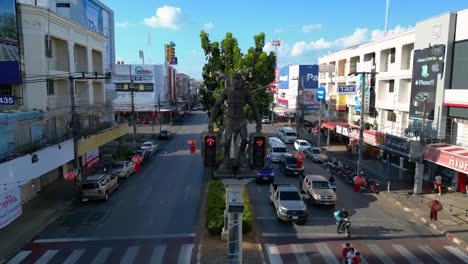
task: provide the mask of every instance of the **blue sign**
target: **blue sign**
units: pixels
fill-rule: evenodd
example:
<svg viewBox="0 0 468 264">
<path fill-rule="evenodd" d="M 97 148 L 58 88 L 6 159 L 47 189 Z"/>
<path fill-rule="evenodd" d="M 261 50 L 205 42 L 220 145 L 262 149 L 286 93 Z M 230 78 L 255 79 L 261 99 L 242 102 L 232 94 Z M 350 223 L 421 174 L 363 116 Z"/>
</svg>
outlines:
<svg viewBox="0 0 468 264">
<path fill-rule="evenodd" d="M 325 101 L 326 96 L 326 92 L 325 87 L 318 87 L 317 90 L 317 100 L 321 101 Z"/>
<path fill-rule="evenodd" d="M 344 86 L 339 86 L 338 89 L 338 94 L 342 95 L 349 94 L 356 94 L 356 85 L 348 85 Z"/>
<path fill-rule="evenodd" d="M 0 105 L 14 105 L 15 102 L 14 97 L 15 96 L 0 96 Z"/>
<path fill-rule="evenodd" d="M 279 70 L 279 77 L 278 88 L 281 89 L 289 89 L 289 66 L 285 66 Z"/>
<path fill-rule="evenodd" d="M 302 84 L 304 89 L 316 89 L 318 86 L 318 75 L 319 69 L 318 65 L 299 65 L 299 77 L 304 81 L 300 84 Z"/>
<path fill-rule="evenodd" d="M 177 57 L 172 57 L 170 63 L 170 65 L 177 65 L 178 64 L 178 60 Z"/>
<path fill-rule="evenodd" d="M 17 27 L 16 8 L 15 0 L 5 0 L 0 2 L 0 74 L 0 84 L 21 84 L 20 63 L 20 59 L 19 55 L 20 51 L 19 47 Z"/>
<path fill-rule="evenodd" d="M 355 105 L 354 107 L 355 111 L 360 112 L 361 110 L 361 105 Z"/>
</svg>

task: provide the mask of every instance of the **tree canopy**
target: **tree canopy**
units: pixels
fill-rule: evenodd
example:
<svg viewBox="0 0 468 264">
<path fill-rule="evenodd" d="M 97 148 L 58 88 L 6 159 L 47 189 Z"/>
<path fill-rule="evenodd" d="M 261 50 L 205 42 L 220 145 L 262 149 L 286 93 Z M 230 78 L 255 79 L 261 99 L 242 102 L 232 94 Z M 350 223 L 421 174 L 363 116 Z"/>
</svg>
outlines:
<svg viewBox="0 0 468 264">
<path fill-rule="evenodd" d="M 246 85 L 252 90 L 260 115 L 266 114 L 269 110 L 269 106 L 273 99 L 273 95 L 269 93 L 267 87 L 274 80 L 275 60 L 275 56 L 274 52 L 267 53 L 263 51 L 265 44 L 265 34 L 261 33 L 254 36 L 254 47 L 249 48 L 246 54 L 243 54 L 239 48 L 237 39 L 233 37 L 232 33 L 227 32 L 224 39 L 220 42 L 210 40 L 207 32 L 201 31 L 200 36 L 201 42 L 201 46 L 204 52 L 206 62 L 203 68 L 202 76 L 204 83 L 204 89 L 200 89 L 201 98 L 201 102 L 205 110 L 208 110 L 208 115 L 211 115 L 210 111 L 222 90 L 225 86 L 224 81 L 223 74 L 231 75 L 237 72 L 243 72 L 246 81 Z M 247 106 L 247 116 L 251 121 L 252 115 Z M 222 118 L 220 118 L 217 123 L 222 126 Z"/>
</svg>

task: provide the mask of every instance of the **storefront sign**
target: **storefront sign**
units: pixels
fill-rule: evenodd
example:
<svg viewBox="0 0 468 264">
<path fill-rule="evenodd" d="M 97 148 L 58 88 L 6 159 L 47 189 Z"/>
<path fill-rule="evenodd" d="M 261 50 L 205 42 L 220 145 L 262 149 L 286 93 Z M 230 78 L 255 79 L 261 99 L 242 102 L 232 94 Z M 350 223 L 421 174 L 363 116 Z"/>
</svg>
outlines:
<svg viewBox="0 0 468 264">
<path fill-rule="evenodd" d="M 426 147 L 425 152 L 425 159 L 440 165 L 463 173 L 468 174 L 468 157 L 464 155 L 468 154 L 468 150 L 464 150 L 464 149 L 457 146 L 450 146 L 450 145 L 443 148 L 437 148 L 437 146 L 430 146 Z M 457 152 L 457 154 L 451 153 L 452 150 Z"/>
<path fill-rule="evenodd" d="M 398 137 L 387 133 L 385 136 L 385 146 L 387 150 L 393 151 L 397 152 L 401 154 L 408 155 L 409 157 L 410 151 L 410 147 L 411 145 L 409 141 L 405 138 Z"/>
<path fill-rule="evenodd" d="M 15 0 L 3 0 L 0 5 L 1 14 L 0 25 L 0 66 L 0 84 L 21 84 L 20 60 L 17 25 L 16 2 Z"/>
<path fill-rule="evenodd" d="M 13 221 L 22 214 L 21 197 L 21 192 L 19 187 L 18 187 L 4 193 L 0 194 L 0 229 L 6 226 Z"/>
<path fill-rule="evenodd" d="M 338 86 L 338 94 L 343 95 L 349 95 L 356 94 L 356 85 L 346 85 L 344 86 Z"/>
<path fill-rule="evenodd" d="M 373 130 L 364 130 L 363 133 L 363 138 L 365 143 L 373 145 L 381 145 L 385 144 L 385 135 L 381 132 L 380 132 Z M 345 136 L 347 136 L 354 139 L 359 139 L 360 135 L 360 128 L 358 127 L 348 127 L 336 126 L 336 132 Z"/>
<path fill-rule="evenodd" d="M 97 148 L 91 151 L 86 153 L 87 167 L 90 168 L 96 165 L 99 161 L 99 148 Z"/>
</svg>

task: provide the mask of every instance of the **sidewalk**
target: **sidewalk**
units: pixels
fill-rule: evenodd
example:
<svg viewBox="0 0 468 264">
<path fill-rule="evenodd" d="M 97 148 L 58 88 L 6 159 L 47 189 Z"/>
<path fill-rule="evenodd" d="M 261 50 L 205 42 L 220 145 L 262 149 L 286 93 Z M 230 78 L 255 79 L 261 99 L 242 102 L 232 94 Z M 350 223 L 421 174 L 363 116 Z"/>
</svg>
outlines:
<svg viewBox="0 0 468 264">
<path fill-rule="evenodd" d="M 3 243 L 0 243 L 0 263 L 6 263 L 7 260 L 15 255 L 17 251 L 21 249 L 25 244 L 32 240 L 46 227 L 63 216 L 67 211 L 71 209 L 73 201 L 78 197 L 78 191 L 73 182 L 66 181 L 62 177 L 50 185 L 46 186 L 38 195 L 22 205 L 23 214 L 12 223 L 0 230 L 0 239 Z"/>
</svg>

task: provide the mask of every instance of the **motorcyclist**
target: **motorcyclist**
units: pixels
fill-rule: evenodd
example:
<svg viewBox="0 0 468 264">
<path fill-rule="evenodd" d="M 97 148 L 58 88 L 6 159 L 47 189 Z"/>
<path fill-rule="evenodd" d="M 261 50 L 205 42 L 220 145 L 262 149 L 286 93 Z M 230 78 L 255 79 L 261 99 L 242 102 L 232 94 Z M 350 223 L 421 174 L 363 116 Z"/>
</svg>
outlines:
<svg viewBox="0 0 468 264">
<path fill-rule="evenodd" d="M 338 221 L 337 231 L 337 235 L 340 231 L 341 226 L 344 222 L 343 219 L 349 217 L 349 214 L 345 208 L 342 208 L 341 212 L 340 210 L 336 217 L 337 218 L 339 222 Z"/>
<path fill-rule="evenodd" d="M 333 175 L 330 175 L 329 180 L 330 183 L 334 183 L 335 181 L 335 177 L 334 179 Z"/>
</svg>

